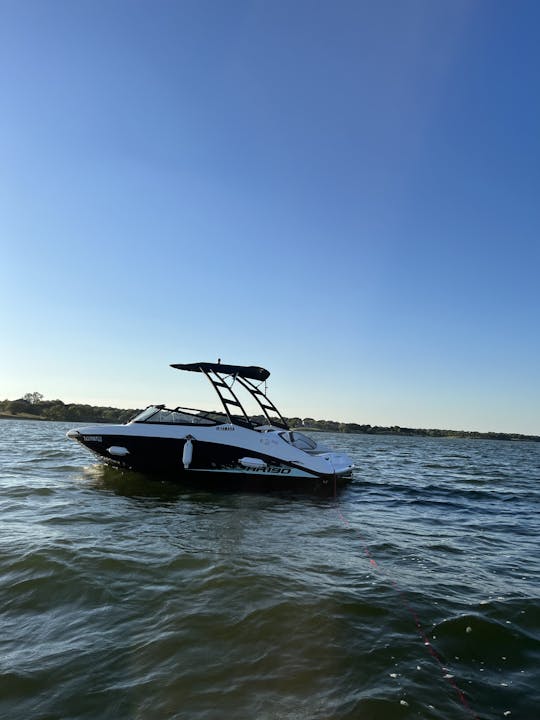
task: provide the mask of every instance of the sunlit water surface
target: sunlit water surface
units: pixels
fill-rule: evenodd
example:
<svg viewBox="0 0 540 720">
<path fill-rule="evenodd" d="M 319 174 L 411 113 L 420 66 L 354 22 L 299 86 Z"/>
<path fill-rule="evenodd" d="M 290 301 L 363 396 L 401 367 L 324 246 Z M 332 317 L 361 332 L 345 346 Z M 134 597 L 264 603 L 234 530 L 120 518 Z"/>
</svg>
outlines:
<svg viewBox="0 0 540 720">
<path fill-rule="evenodd" d="M 66 423 L 0 420 L 0 717 L 13 719 L 254 719 L 388 720 L 407 718 L 534 720 L 540 709 L 540 444 L 476 440 L 327 435 L 324 440 L 350 453 L 358 466 L 353 481 L 337 498 L 200 492 L 95 465 L 86 450 L 65 439 Z"/>
</svg>

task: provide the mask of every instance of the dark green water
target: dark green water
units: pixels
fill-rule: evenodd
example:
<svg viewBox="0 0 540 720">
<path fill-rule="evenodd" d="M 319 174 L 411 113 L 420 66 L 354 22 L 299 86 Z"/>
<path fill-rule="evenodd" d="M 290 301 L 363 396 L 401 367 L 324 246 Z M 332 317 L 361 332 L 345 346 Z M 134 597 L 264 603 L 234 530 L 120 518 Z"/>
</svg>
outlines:
<svg viewBox="0 0 540 720">
<path fill-rule="evenodd" d="M 387 720 L 414 718 L 534 720 L 540 713 L 540 444 L 485 441 L 328 435 L 328 440 L 353 455 L 358 466 L 354 480 L 338 499 L 279 495 L 209 494 L 92 465 L 91 455 L 65 438 L 66 423 L 0 421 L 0 717 L 12 720 L 96 719 L 262 719 Z"/>
</svg>

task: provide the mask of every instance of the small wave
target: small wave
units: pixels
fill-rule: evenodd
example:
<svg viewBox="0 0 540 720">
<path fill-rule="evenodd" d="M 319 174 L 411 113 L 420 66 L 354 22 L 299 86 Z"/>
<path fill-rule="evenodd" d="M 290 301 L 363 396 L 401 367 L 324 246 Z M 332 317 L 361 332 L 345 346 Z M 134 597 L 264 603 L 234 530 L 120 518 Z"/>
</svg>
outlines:
<svg viewBox="0 0 540 720">
<path fill-rule="evenodd" d="M 522 667 L 540 659 L 540 643 L 536 637 L 523 627 L 508 619 L 501 619 L 507 613 L 498 612 L 500 619 L 496 619 L 488 615 L 489 605 L 484 614 L 467 614 L 445 620 L 434 626 L 433 631 L 437 646 L 449 657 L 457 656 L 462 659 L 472 659 L 499 665 L 503 659 L 509 665 Z"/>
</svg>

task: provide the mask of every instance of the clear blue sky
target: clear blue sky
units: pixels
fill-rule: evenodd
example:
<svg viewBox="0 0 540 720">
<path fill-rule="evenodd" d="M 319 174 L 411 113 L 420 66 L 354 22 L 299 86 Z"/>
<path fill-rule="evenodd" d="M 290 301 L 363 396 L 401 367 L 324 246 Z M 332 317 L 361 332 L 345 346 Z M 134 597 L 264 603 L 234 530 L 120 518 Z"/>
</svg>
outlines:
<svg viewBox="0 0 540 720">
<path fill-rule="evenodd" d="M 35 389 L 49 398 L 133 407 L 155 402 L 214 405 L 203 379 L 169 369 L 168 363 L 222 358 L 224 362 L 261 365 L 270 368 L 272 397 L 285 414 L 379 424 L 540 433 L 540 3 L 483 1 L 220 2 L 0 0 L 0 331 L 0 398 L 14 398 Z"/>
</svg>

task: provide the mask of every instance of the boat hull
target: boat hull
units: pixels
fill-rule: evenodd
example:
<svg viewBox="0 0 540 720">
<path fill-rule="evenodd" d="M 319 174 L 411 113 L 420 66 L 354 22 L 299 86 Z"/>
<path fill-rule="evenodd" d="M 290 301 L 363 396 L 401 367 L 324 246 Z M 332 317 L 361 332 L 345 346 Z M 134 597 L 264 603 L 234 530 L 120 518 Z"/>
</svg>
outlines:
<svg viewBox="0 0 540 720">
<path fill-rule="evenodd" d="M 304 490 L 329 491 L 349 480 L 351 473 L 319 473 L 294 463 L 247 448 L 193 439 L 189 454 L 189 462 L 185 463 L 187 438 L 144 436 L 108 433 L 97 434 L 98 428 L 91 428 L 92 432 L 70 431 L 69 437 L 77 441 L 91 451 L 102 461 L 114 467 L 126 469 L 174 481 L 207 488 L 253 490 Z"/>
</svg>

